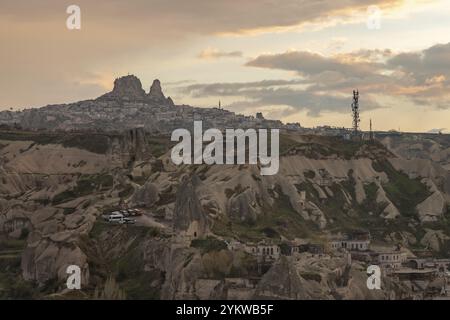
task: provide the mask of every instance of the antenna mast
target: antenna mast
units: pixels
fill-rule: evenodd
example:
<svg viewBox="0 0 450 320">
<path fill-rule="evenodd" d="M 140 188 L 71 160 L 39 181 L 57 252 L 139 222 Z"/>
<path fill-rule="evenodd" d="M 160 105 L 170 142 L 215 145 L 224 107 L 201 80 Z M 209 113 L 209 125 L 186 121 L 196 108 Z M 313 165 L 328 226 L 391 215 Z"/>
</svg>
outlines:
<svg viewBox="0 0 450 320">
<path fill-rule="evenodd" d="M 369 135 L 370 139 L 371 140 L 375 139 L 374 138 L 372 126 L 372 121 L 370 118 L 370 137 Z"/>
<path fill-rule="evenodd" d="M 358 90 L 353 90 L 353 101 L 351 106 L 352 106 L 353 126 L 353 133 L 356 137 L 358 135 L 360 119 L 359 114 L 359 94 Z"/>
</svg>

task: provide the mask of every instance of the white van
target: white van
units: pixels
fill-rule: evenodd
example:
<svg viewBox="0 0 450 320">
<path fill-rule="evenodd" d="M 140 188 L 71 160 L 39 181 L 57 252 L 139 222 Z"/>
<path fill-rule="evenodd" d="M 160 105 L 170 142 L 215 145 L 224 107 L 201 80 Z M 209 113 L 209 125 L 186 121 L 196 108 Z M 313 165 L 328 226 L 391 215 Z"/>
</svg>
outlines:
<svg viewBox="0 0 450 320">
<path fill-rule="evenodd" d="M 102 217 L 105 221 L 109 221 L 109 218 L 112 217 L 117 216 L 119 213 L 119 215 L 121 214 L 120 211 L 115 211 L 105 214 L 103 214 Z"/>
<path fill-rule="evenodd" d="M 108 222 L 119 222 L 120 224 L 121 220 L 122 222 L 124 218 L 123 214 L 119 213 L 112 213 L 112 214 L 108 216 Z"/>
</svg>

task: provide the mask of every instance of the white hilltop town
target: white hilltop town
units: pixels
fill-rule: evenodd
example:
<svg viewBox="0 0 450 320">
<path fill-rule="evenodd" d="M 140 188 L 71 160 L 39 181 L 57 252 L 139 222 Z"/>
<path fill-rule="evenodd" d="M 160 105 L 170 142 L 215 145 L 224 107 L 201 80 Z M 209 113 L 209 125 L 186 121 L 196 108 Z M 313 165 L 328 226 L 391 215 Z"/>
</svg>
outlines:
<svg viewBox="0 0 450 320">
<path fill-rule="evenodd" d="M 190 128 L 194 120 L 202 120 L 204 127 L 221 129 L 230 128 L 282 128 L 300 130 L 300 124 L 283 124 L 279 121 L 265 119 L 260 112 L 256 117 L 237 114 L 226 110 L 220 106 L 209 108 L 198 108 L 186 105 L 176 105 L 170 97 L 165 97 L 159 80 L 154 80 L 148 94 L 144 91 L 140 80 L 135 75 L 126 75 L 115 80 L 113 90 L 93 100 L 87 100 L 69 104 L 49 105 L 44 107 L 27 109 L 20 111 L 6 111 L 0 112 L 0 124 L 19 127 L 23 129 L 36 130 L 43 129 L 68 131 L 72 130 L 113 131 L 142 127 L 148 132 L 161 133 L 169 133 L 177 128 Z"/>
</svg>

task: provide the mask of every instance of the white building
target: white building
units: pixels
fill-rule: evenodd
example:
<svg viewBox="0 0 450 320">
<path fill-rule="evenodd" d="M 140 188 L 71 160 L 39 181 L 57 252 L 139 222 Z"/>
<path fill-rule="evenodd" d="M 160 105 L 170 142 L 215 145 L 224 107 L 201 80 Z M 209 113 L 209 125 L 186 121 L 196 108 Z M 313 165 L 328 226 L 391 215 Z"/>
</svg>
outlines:
<svg viewBox="0 0 450 320">
<path fill-rule="evenodd" d="M 397 269 L 401 267 L 403 262 L 404 263 L 407 259 L 407 254 L 404 252 L 397 251 L 394 251 L 390 252 L 382 252 L 378 253 L 378 262 L 381 267 L 388 269 Z"/>
<path fill-rule="evenodd" d="M 245 249 L 246 252 L 255 256 L 259 258 L 264 258 L 276 260 L 279 258 L 280 254 L 280 250 L 279 246 L 275 245 L 263 244 L 259 244 L 255 245 L 247 245 Z"/>
<path fill-rule="evenodd" d="M 331 248 L 336 250 L 337 249 L 346 249 L 350 251 L 365 251 L 369 250 L 370 242 L 370 240 L 333 240 L 335 241 L 331 241 Z"/>
</svg>

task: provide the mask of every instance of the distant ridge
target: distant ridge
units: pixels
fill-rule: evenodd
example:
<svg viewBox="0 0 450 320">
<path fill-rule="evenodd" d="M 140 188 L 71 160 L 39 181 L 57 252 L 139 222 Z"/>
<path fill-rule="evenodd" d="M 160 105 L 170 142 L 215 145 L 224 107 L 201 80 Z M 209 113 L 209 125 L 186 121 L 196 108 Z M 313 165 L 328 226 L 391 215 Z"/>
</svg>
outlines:
<svg viewBox="0 0 450 320">
<path fill-rule="evenodd" d="M 268 120 L 261 117 L 245 116 L 220 108 L 198 108 L 186 105 L 175 105 L 172 99 L 164 94 L 160 80 L 155 78 L 147 94 L 143 88 L 140 79 L 134 75 L 127 75 L 115 79 L 113 90 L 95 99 L 63 104 L 50 105 L 39 108 L 26 109 L 22 111 L 0 111 L 0 125 L 7 128 L 31 130 L 115 132 L 136 128 L 143 128 L 149 132 L 167 134 L 178 128 L 184 128 L 191 129 L 195 120 L 202 120 L 204 128 L 215 128 L 224 129 L 229 127 L 236 128 L 289 128 L 278 120 Z M 302 129 L 298 123 L 292 127 L 296 130 Z"/>
</svg>

